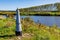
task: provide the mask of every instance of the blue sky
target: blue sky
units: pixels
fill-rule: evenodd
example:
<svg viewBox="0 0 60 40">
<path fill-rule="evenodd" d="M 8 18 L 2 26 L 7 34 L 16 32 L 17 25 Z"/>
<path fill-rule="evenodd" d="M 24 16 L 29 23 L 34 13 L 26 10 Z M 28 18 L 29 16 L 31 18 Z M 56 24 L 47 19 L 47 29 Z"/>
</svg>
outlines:
<svg viewBox="0 0 60 40">
<path fill-rule="evenodd" d="M 60 0 L 0 0 L 0 10 L 15 10 L 17 8 L 22 8 L 34 6 L 45 4 L 49 4 L 53 3 L 60 2 Z"/>
</svg>

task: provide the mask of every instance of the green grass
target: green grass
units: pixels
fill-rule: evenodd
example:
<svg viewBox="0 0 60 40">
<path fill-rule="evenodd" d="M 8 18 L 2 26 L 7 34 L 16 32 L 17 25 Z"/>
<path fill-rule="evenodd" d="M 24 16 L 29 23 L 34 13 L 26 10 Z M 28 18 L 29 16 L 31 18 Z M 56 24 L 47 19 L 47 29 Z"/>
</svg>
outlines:
<svg viewBox="0 0 60 40">
<path fill-rule="evenodd" d="M 60 11 L 44 11 L 46 12 L 42 11 L 24 11 L 26 12 L 22 11 L 24 12 L 19 13 L 24 16 L 25 15 L 38 15 L 36 16 L 41 15 L 39 16 L 43 15 L 44 17 L 44 15 L 53 16 L 59 16 L 60 15 Z"/>
<path fill-rule="evenodd" d="M 56 25 L 53 25 L 52 27 L 47 26 L 42 24 L 35 23 L 34 21 L 31 19 L 30 18 L 24 18 L 24 19 L 21 19 L 21 23 L 22 23 L 22 29 L 24 30 L 22 32 L 23 32 L 23 36 L 21 37 L 21 40 L 60 40 L 60 28 L 58 28 Z M 20 39 L 18 39 L 18 37 L 17 36 L 15 36 L 15 27 L 16 27 L 16 25 L 15 22 L 17 22 L 14 19 L 10 19 L 11 18 L 3 19 L 3 20 L 2 19 L 0 20 L 0 40 L 20 40 Z M 25 36 L 23 37 L 23 36 Z"/>
</svg>

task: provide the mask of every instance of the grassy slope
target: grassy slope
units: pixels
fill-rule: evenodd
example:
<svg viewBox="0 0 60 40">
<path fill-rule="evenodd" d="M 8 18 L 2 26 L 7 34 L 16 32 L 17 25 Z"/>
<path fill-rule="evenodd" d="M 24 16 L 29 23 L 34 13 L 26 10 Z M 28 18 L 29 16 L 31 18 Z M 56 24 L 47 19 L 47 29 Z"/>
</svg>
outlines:
<svg viewBox="0 0 60 40">
<path fill-rule="evenodd" d="M 37 10 L 37 8 L 42 8 L 43 6 L 44 8 L 48 9 L 49 6 L 52 6 L 53 4 L 46 4 L 46 5 L 41 5 L 41 6 L 34 6 L 34 7 L 29 7 L 29 8 L 22 8 L 22 9 L 20 9 L 21 15 L 28 15 L 28 14 L 32 14 L 33 15 L 33 14 L 42 14 L 43 15 L 43 14 L 46 15 L 46 14 L 50 14 L 50 15 L 55 16 L 55 15 L 60 15 L 60 3 L 56 3 L 54 4 L 57 7 L 57 12 L 55 11 L 55 12 L 51 12 L 53 10 L 49 11 L 48 10 L 45 12 L 43 11 L 41 12 L 41 10 L 39 12 L 36 12 L 36 11 L 34 12 L 34 10 L 33 9 Z M 47 7 L 47 8 L 46 8 Z M 36 8 L 36 9 L 35 8 Z M 59 11 L 59 12 L 58 12 Z"/>
<path fill-rule="evenodd" d="M 30 11 L 32 12 L 27 11 L 29 12 L 21 12 L 21 15 L 38 15 L 36 14 L 41 15 L 47 15 L 56 16 L 60 15 L 60 12 L 55 12 L 57 11 L 53 12 L 47 12 L 49 11 L 45 12 L 47 11 L 43 12 L 38 12 Z"/>
<path fill-rule="evenodd" d="M 7 18 L 7 19 L 0 20 L 0 40 L 20 40 L 19 38 L 21 38 L 21 40 L 55 40 L 60 40 L 60 29 L 56 27 L 58 26 L 55 25 L 51 27 L 41 24 L 35 23 L 32 19 L 28 18 L 22 19 L 21 24 L 22 22 L 23 35 L 22 37 L 18 37 L 14 36 L 15 34 L 15 29 L 16 23 L 15 25 L 15 20 Z M 9 35 L 10 35 L 10 36 L 9 37 Z"/>
</svg>

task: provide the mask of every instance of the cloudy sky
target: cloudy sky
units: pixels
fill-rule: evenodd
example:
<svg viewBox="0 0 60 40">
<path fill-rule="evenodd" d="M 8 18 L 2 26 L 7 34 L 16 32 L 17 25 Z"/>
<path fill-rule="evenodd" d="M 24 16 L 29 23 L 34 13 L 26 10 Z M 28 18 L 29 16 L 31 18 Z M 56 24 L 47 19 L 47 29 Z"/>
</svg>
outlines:
<svg viewBox="0 0 60 40">
<path fill-rule="evenodd" d="M 16 8 L 22 8 L 34 6 L 41 5 L 54 3 L 59 2 L 60 4 L 60 0 L 0 0 L 0 10 L 16 10 Z"/>
</svg>

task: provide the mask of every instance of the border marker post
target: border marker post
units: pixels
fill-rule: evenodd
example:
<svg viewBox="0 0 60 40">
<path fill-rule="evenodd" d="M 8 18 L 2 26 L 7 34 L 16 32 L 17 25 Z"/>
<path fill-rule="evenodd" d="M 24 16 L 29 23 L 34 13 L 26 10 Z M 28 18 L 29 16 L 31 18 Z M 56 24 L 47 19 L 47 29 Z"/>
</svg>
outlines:
<svg viewBox="0 0 60 40">
<path fill-rule="evenodd" d="M 16 33 L 15 31 L 17 37 L 18 36 L 22 36 L 22 30 L 21 23 L 20 16 L 20 12 L 18 8 L 17 7 L 16 14 Z"/>
</svg>

